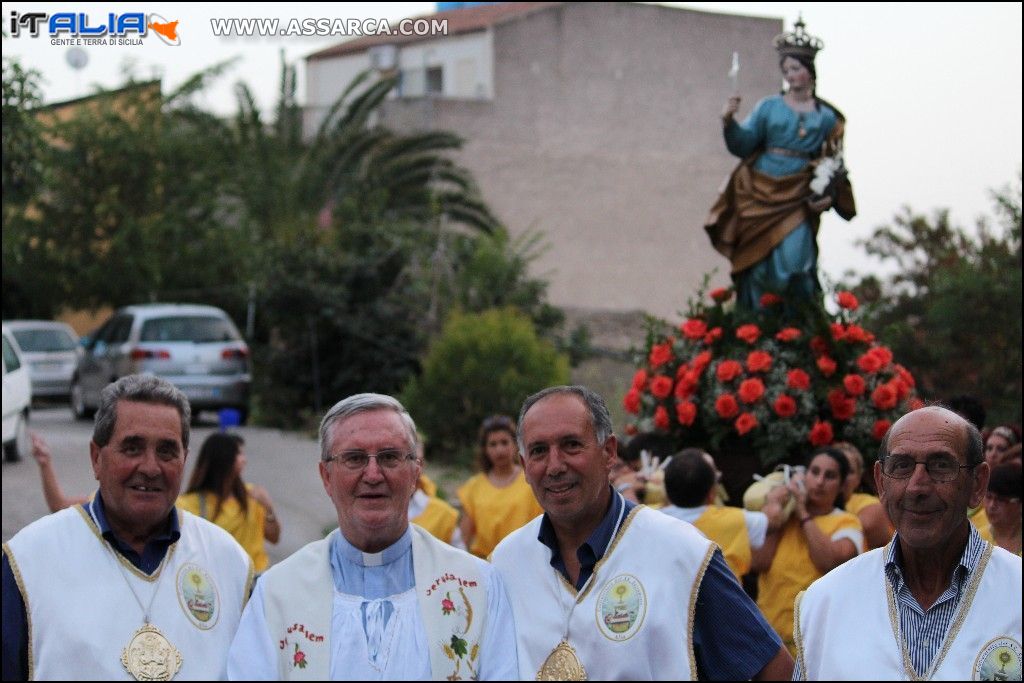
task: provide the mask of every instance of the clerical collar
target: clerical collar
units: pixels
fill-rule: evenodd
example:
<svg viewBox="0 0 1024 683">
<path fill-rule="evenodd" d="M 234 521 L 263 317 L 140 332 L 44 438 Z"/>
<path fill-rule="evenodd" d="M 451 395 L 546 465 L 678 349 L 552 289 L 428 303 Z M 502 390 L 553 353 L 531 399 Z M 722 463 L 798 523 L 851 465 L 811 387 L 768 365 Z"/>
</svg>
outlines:
<svg viewBox="0 0 1024 683">
<path fill-rule="evenodd" d="M 411 550 L 412 540 L 411 529 L 407 528 L 404 534 L 392 545 L 377 553 L 365 553 L 351 544 L 345 537 L 343 533 L 339 534 L 337 549 L 342 558 L 354 565 L 368 567 L 375 567 L 393 563 Z"/>
</svg>

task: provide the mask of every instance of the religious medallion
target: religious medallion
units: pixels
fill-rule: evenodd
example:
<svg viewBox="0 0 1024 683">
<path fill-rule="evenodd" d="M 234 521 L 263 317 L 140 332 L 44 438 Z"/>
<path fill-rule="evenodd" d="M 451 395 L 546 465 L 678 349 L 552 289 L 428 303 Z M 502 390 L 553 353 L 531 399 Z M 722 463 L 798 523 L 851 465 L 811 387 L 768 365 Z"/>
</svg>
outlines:
<svg viewBox="0 0 1024 683">
<path fill-rule="evenodd" d="M 181 668 L 183 661 L 182 655 L 155 626 L 147 623 L 135 632 L 128 644 L 122 651 L 121 661 L 127 672 L 140 681 L 167 681 L 172 679 Z"/>
<path fill-rule="evenodd" d="M 587 681 L 587 674 L 574 649 L 564 639 L 546 658 L 536 676 L 536 680 L 543 681 Z"/>
</svg>

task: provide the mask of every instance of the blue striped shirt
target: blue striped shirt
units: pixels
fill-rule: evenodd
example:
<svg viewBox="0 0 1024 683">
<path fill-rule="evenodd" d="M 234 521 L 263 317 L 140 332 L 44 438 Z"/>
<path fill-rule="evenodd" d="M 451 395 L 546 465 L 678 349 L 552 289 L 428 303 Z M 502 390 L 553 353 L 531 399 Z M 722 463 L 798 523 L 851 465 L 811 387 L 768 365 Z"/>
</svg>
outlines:
<svg viewBox="0 0 1024 683">
<path fill-rule="evenodd" d="M 973 524 L 969 524 L 970 532 L 967 544 L 957 566 L 953 572 L 950 583 L 940 597 L 926 610 L 922 609 L 904 579 L 898 533 L 886 551 L 885 562 L 885 573 L 895 596 L 901 631 L 912 665 L 919 676 L 927 672 L 949 629 L 971 575 L 978 565 L 986 544 Z"/>
</svg>

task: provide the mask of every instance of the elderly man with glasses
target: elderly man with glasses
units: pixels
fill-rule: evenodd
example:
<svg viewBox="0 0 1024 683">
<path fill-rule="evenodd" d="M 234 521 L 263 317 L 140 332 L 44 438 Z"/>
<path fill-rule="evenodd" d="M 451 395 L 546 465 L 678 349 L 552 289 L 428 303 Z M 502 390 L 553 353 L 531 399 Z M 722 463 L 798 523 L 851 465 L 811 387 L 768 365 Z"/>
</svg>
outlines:
<svg viewBox="0 0 1024 683">
<path fill-rule="evenodd" d="M 873 470 L 881 501 L 898 531 L 891 543 L 843 564 L 814 583 L 796 600 L 795 635 L 798 651 L 795 677 L 810 680 L 1021 680 L 1021 558 L 985 542 L 967 518 L 966 510 L 981 503 L 989 477 L 989 467 L 984 461 L 979 430 L 957 414 L 942 407 L 932 406 L 909 413 L 895 423 L 884 438 Z"/>
<path fill-rule="evenodd" d="M 377 394 L 359 394 L 343 400 L 330 409 L 320 425 L 321 459 L 319 470 L 326 491 L 337 509 L 339 528 L 322 540 L 309 544 L 262 575 L 247 606 L 229 655 L 228 676 L 234 680 L 447 680 L 470 679 L 501 680 L 518 678 L 512 611 L 501 579 L 486 562 L 449 546 L 408 521 L 408 506 L 422 470 L 416 453 L 417 435 L 413 420 L 397 399 Z"/>
</svg>

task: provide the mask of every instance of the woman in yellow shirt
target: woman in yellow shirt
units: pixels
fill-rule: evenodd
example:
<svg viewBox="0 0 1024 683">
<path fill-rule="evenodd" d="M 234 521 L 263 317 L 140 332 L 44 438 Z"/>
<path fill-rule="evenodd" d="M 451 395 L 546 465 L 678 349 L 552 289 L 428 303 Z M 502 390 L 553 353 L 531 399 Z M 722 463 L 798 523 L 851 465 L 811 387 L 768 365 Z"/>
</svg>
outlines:
<svg viewBox="0 0 1024 683">
<path fill-rule="evenodd" d="M 833 447 L 842 452 L 846 456 L 850 469 L 843 486 L 844 510 L 858 516 L 863 528 L 866 550 L 885 546 L 892 537 L 895 531 L 879 498 L 869 493 L 863 492 L 864 459 L 858 448 L 849 442 L 833 443 Z"/>
<path fill-rule="evenodd" d="M 178 506 L 222 527 L 233 536 L 252 558 L 256 573 L 264 571 L 270 564 L 264 545 L 264 540 L 277 544 L 282 529 L 273 509 L 273 504 L 267 491 L 262 487 L 244 483 L 241 476 L 247 462 L 242 437 L 236 434 L 214 433 L 205 440 L 200 450 L 186 493 L 178 498 Z"/>
<path fill-rule="evenodd" d="M 507 535 L 543 512 L 526 481 L 520 464 L 515 439 L 515 422 L 507 416 L 494 416 L 485 420 L 480 429 L 478 443 L 478 459 L 481 472 L 473 476 L 457 491 L 463 513 L 459 524 L 463 540 L 471 553 L 486 559 L 495 546 Z"/>
<path fill-rule="evenodd" d="M 791 653 L 795 654 L 793 635 L 793 606 L 796 595 L 826 573 L 862 552 L 864 543 L 861 524 L 856 515 L 843 511 L 843 484 L 849 472 L 849 463 L 841 451 L 825 447 L 812 452 L 805 475 L 792 478 L 789 484 L 790 494 L 795 501 L 794 513 L 781 529 L 768 533 L 764 545 L 753 553 L 752 569 L 761 573 L 758 584 L 758 605 L 767 620 L 781 637 Z"/>
</svg>

